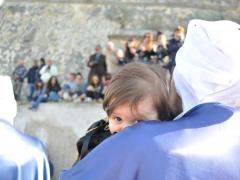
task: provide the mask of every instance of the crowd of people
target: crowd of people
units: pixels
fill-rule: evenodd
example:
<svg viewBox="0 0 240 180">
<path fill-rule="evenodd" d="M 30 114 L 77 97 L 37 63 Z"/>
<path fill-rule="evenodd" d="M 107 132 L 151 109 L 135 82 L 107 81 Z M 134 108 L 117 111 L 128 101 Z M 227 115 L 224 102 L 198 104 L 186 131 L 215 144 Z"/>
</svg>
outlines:
<svg viewBox="0 0 240 180">
<path fill-rule="evenodd" d="M 94 54 L 90 55 L 87 65 L 90 69 L 88 79 L 85 81 L 81 72 L 70 72 L 68 80 L 62 83 L 58 80 L 59 73 L 57 67 L 51 59 L 47 59 L 46 63 L 44 57 L 39 60 L 34 60 L 31 68 L 27 69 L 24 64 L 24 61 L 19 61 L 17 66 L 13 71 L 12 76 L 14 87 L 14 92 L 16 100 L 20 100 L 22 98 L 21 93 L 25 77 L 27 79 L 28 87 L 28 94 L 27 99 L 31 104 L 29 108 L 32 109 L 37 109 L 40 103 L 50 101 L 57 102 L 61 100 L 72 101 L 76 102 L 83 101 L 102 101 L 107 87 L 111 79 L 111 76 L 121 69 L 125 64 L 136 62 L 147 64 L 159 64 L 171 74 L 175 65 L 175 56 L 178 49 L 182 46 L 184 39 L 184 27 L 178 26 L 174 31 L 172 36 L 168 41 L 165 34 L 161 32 L 157 32 L 155 38 L 153 34 L 149 32 L 143 35 L 141 42 L 137 42 L 137 39 L 132 37 L 128 39 L 125 45 L 125 50 L 115 47 L 114 43 L 110 41 L 107 44 L 105 52 L 100 45 L 96 45 Z"/>
</svg>

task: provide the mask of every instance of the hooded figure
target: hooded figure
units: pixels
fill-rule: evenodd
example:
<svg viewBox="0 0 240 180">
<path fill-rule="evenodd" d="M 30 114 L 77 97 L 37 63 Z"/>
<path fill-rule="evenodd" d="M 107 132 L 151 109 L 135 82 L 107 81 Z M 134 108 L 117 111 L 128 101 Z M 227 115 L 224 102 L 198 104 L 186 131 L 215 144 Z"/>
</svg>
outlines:
<svg viewBox="0 0 240 180">
<path fill-rule="evenodd" d="M 240 179 L 240 112 L 236 107 L 239 102 L 240 62 L 240 47 L 238 43 L 240 42 L 240 25 L 230 21 L 221 21 L 211 22 L 200 20 L 192 20 L 189 24 L 185 42 L 178 52 L 176 58 L 176 67 L 174 73 L 174 80 L 177 91 L 182 98 L 184 111 L 182 115 L 177 120 L 168 122 L 152 121 L 142 121 L 114 135 L 98 146 L 84 158 L 76 164 L 69 170 L 63 171 L 60 176 L 60 180 L 94 179 L 95 180 L 110 180 L 114 179 L 123 180 L 159 180 L 163 179 L 172 180 L 179 179 L 177 180 L 198 179 L 200 180 L 215 179 L 227 180 L 232 179 Z"/>
<path fill-rule="evenodd" d="M 16 115 L 17 107 L 14 97 L 12 85 L 10 77 L 6 76 L 0 76 L 0 84 L 2 85 L 0 89 L 0 179 L 3 180 L 46 180 L 50 179 L 50 176 L 48 160 L 45 151 L 45 149 L 41 141 L 34 137 L 29 136 L 19 131 L 13 127 L 13 120 Z"/>
<path fill-rule="evenodd" d="M 174 79 L 176 88 L 183 101 L 183 108 L 185 112 L 194 106 L 206 102 L 219 102 L 226 105 L 235 106 L 240 105 L 240 47 L 238 43 L 240 40 L 240 28 L 238 24 L 230 21 L 222 21 L 210 22 L 198 20 L 194 20 L 189 23 L 188 28 L 188 33 L 184 45 L 177 53 L 176 59 L 177 65 L 174 71 Z"/>
</svg>

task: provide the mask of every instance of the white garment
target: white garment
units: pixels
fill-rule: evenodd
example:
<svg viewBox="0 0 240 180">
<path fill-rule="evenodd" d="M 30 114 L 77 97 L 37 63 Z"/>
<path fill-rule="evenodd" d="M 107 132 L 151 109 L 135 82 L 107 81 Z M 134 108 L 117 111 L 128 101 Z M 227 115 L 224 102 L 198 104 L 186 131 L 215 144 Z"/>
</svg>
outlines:
<svg viewBox="0 0 240 180">
<path fill-rule="evenodd" d="M 17 112 L 17 105 L 14 97 L 13 88 L 11 80 L 9 76 L 0 76 L 0 82 L 1 86 L 0 91 L 0 119 L 7 121 L 12 124 L 13 124 L 13 122 Z"/>
<path fill-rule="evenodd" d="M 0 0 L 0 6 L 3 4 L 4 0 Z"/>
<path fill-rule="evenodd" d="M 46 65 L 44 66 L 43 66 L 39 73 L 40 73 L 41 77 L 41 80 L 45 83 L 47 83 L 52 76 L 56 76 L 58 75 L 58 71 L 56 66 L 55 65 L 51 65 L 49 70 L 48 67 L 50 66 Z"/>
<path fill-rule="evenodd" d="M 177 91 L 182 98 L 184 111 L 186 111 L 198 104 L 205 102 L 219 102 L 228 105 L 235 106 L 238 102 L 240 106 L 240 45 L 239 47 L 240 39 L 240 25 L 236 23 L 226 20 L 213 22 L 200 20 L 191 20 L 189 24 L 185 41 L 183 45 L 176 54 L 176 66 L 174 72 L 174 79 Z"/>
<path fill-rule="evenodd" d="M 114 49 L 113 51 L 109 52 L 111 51 L 107 51 L 106 54 L 106 58 L 107 72 L 111 74 L 114 74 L 118 69 L 118 63 Z"/>
</svg>

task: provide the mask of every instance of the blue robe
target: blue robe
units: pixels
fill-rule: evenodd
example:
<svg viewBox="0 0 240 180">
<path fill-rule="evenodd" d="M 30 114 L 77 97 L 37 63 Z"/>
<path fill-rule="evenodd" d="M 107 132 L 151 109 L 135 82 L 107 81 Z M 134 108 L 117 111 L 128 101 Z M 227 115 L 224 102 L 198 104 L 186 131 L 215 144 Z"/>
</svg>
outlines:
<svg viewBox="0 0 240 180">
<path fill-rule="evenodd" d="M 141 122 L 133 126 L 128 128 L 106 140 L 70 169 L 60 173 L 60 180 L 153 180 L 186 180 L 190 179 L 211 180 L 234 180 L 240 179 L 240 114 L 235 109 L 215 103 L 205 103 L 197 106 L 193 108 L 176 121 L 168 122 L 151 121 Z"/>
<path fill-rule="evenodd" d="M 48 161 L 43 144 L 36 138 L 27 135 L 17 130 L 11 125 L 6 121 L 0 119 L 0 180 L 49 180 L 50 178 L 49 165 Z"/>
</svg>

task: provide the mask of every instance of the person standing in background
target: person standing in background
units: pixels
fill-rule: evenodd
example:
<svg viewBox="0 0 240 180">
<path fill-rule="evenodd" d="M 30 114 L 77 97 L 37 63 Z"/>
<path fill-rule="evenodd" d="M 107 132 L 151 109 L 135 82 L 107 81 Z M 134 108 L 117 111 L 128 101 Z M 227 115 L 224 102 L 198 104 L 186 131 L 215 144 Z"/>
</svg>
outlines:
<svg viewBox="0 0 240 180">
<path fill-rule="evenodd" d="M 45 66 L 46 64 L 45 59 L 43 58 L 41 58 L 39 62 L 39 67 L 41 71 L 41 68 Z"/>
<path fill-rule="evenodd" d="M 114 43 L 110 41 L 109 41 L 107 45 L 106 56 L 107 72 L 111 74 L 115 73 L 117 71 L 118 67 L 118 63 L 116 59 L 116 51 L 114 47 Z"/>
<path fill-rule="evenodd" d="M 170 60 L 168 64 L 167 63 L 166 67 L 169 71 L 171 75 L 173 72 L 173 70 L 176 64 L 175 59 L 176 54 L 178 50 L 183 44 L 185 37 L 185 30 L 182 26 L 178 26 L 175 30 L 172 38 L 169 40 L 168 45 L 168 52 Z"/>
<path fill-rule="evenodd" d="M 106 57 L 102 52 L 102 49 L 100 45 L 96 45 L 95 49 L 95 53 L 92 55 L 91 55 L 87 64 L 90 69 L 90 71 L 88 77 L 88 82 L 90 83 L 91 80 L 93 75 L 97 75 L 101 81 L 103 75 L 107 72 Z"/>
<path fill-rule="evenodd" d="M 161 32 L 158 32 L 157 35 L 156 39 L 157 41 L 157 46 L 156 53 L 157 59 L 157 63 L 160 63 L 165 64 L 167 60 L 168 61 L 169 60 L 168 55 L 167 39 L 165 34 Z"/>
<path fill-rule="evenodd" d="M 21 59 L 18 63 L 18 65 L 14 70 L 12 74 L 13 84 L 13 86 L 15 98 L 17 101 L 20 100 L 21 96 L 21 93 L 24 80 L 25 76 L 26 76 L 27 70 L 24 64 L 24 61 L 22 60 Z"/>
<path fill-rule="evenodd" d="M 52 76 L 57 76 L 58 74 L 58 70 L 56 66 L 50 58 L 47 62 L 47 64 L 43 66 L 39 72 L 40 74 L 40 79 L 45 83 L 43 84 L 47 84 L 49 80 Z"/>
<path fill-rule="evenodd" d="M 28 82 L 28 101 L 32 101 L 33 96 L 35 89 L 35 82 L 37 81 L 38 77 L 39 68 L 38 65 L 38 61 L 36 60 L 33 61 L 33 66 L 29 69 L 26 75 Z"/>
</svg>

